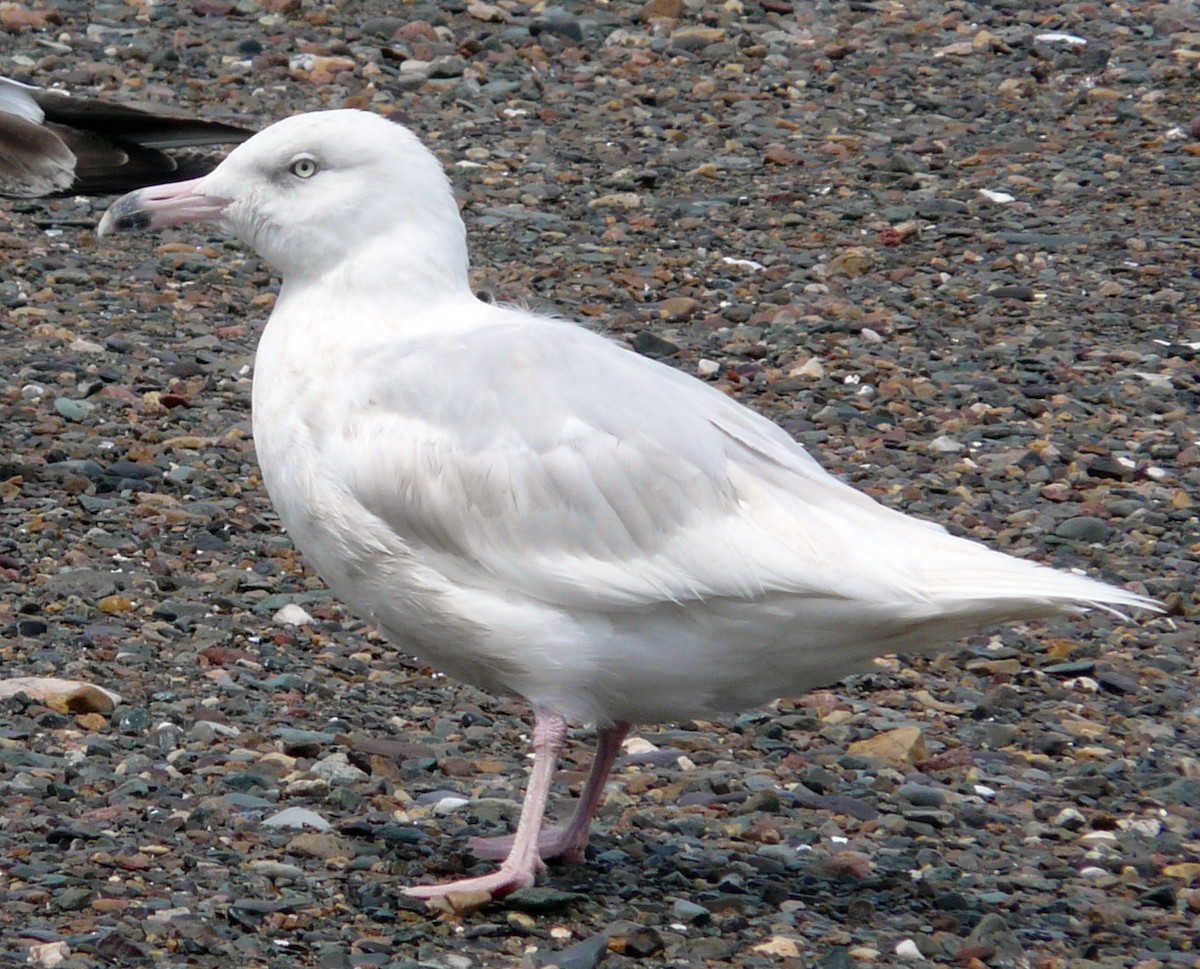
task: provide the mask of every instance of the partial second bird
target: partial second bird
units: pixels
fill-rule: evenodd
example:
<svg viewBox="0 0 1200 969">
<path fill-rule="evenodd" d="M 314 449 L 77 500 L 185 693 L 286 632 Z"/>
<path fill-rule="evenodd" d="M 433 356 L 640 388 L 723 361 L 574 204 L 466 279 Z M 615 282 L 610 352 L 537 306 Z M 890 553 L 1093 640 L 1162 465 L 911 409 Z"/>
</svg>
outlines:
<svg viewBox="0 0 1200 969">
<path fill-rule="evenodd" d="M 997 552 L 885 507 L 829 474 L 779 427 L 704 383 L 572 323 L 477 299 L 470 286 L 465 228 L 442 164 L 408 129 L 366 112 L 341 110 L 301 115 L 275 124 L 236 149 L 208 177 L 127 194 L 104 215 L 100 233 L 209 220 L 242 239 L 282 275 L 282 286 L 257 350 L 252 400 L 254 441 L 266 488 L 292 540 L 334 591 L 397 646 L 480 688 L 525 696 L 534 710 L 534 763 L 515 836 L 472 842 L 479 856 L 503 858 L 500 868 L 455 882 L 408 889 L 423 899 L 463 892 L 497 897 L 531 884 L 547 859 L 581 860 L 608 774 L 631 724 L 716 716 L 829 684 L 895 651 L 929 652 L 992 625 L 1086 609 L 1158 608 L 1144 595 Z M 596 723 L 600 745 L 575 814 L 564 827 L 542 830 L 548 790 L 571 721 Z"/>
<path fill-rule="evenodd" d="M 243 127 L 193 117 L 164 108 L 144 108 L 102 99 L 77 97 L 58 90 L 39 88 L 0 76 L 0 197 L 33 198 L 76 194 L 91 195 L 123 193 L 144 186 L 198 177 L 212 170 L 220 160 L 197 148 L 244 142 L 255 133 Z"/>
</svg>

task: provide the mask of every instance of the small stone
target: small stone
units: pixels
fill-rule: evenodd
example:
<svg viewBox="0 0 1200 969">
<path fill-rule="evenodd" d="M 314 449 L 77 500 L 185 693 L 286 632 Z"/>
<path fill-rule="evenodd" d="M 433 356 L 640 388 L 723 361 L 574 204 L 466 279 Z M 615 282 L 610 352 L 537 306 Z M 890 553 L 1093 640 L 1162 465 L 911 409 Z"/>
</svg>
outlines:
<svg viewBox="0 0 1200 969">
<path fill-rule="evenodd" d="M 877 760 L 897 766 L 916 763 L 928 759 L 928 752 L 920 728 L 916 726 L 906 726 L 878 734 L 868 739 L 852 742 L 847 749 L 847 754 Z"/>
<path fill-rule="evenodd" d="M 308 809 L 297 807 L 290 807 L 263 820 L 262 824 L 267 827 L 302 829 L 311 829 L 317 831 L 326 831 L 331 827 L 330 823 L 320 815 Z"/>
<path fill-rule="evenodd" d="M 0 681 L 0 699 L 22 694 L 61 713 L 87 714 L 92 713 L 107 714 L 112 712 L 121 700 L 120 695 L 106 689 L 82 681 L 48 677 L 11 677 Z"/>
<path fill-rule="evenodd" d="M 240 735 L 240 730 L 237 726 L 209 720 L 199 720 L 194 723 L 189 731 L 189 735 L 205 744 L 211 744 L 221 739 L 231 739 Z"/>
<path fill-rule="evenodd" d="M 1173 911 L 1177 904 L 1177 893 L 1175 887 L 1170 885 L 1162 885 L 1141 894 L 1140 901 L 1157 906 L 1168 911 Z"/>
<path fill-rule="evenodd" d="M 26 28 L 42 31 L 52 29 L 53 25 L 62 24 L 62 15 L 53 9 L 45 10 L 36 10 L 26 9 L 16 4 L 5 6 L 0 12 L 0 28 L 11 33 L 16 33 Z"/>
<path fill-rule="evenodd" d="M 1072 807 L 1065 807 L 1050 821 L 1053 825 L 1064 828 L 1070 831 L 1077 831 L 1083 827 L 1086 823 L 1086 819 L 1084 815 L 1076 809 Z"/>
<path fill-rule="evenodd" d="M 851 954 L 851 950 L 846 946 L 839 945 L 829 948 L 817 964 L 818 969 L 858 969 L 858 964 Z"/>
<path fill-rule="evenodd" d="M 456 56 L 445 56 L 434 59 L 429 65 L 428 76 L 433 79 L 445 79 L 462 77 L 468 64 L 464 58 Z"/>
<path fill-rule="evenodd" d="M 77 911 L 88 907 L 95 896 L 90 888 L 83 886 L 73 886 L 65 889 L 55 896 L 53 903 L 55 907 L 62 911 Z"/>
<path fill-rule="evenodd" d="M 546 887 L 531 887 L 518 890 L 506 897 L 506 905 L 535 915 L 550 913 L 584 900 L 585 896 L 577 893 Z"/>
<path fill-rule="evenodd" d="M 583 27 L 579 20 L 564 9 L 555 7 L 545 7 L 541 16 L 534 18 L 529 24 L 529 31 L 532 37 L 537 37 L 543 34 L 551 34 L 568 39 L 576 43 L 580 43 L 584 40 Z"/>
<path fill-rule="evenodd" d="M 670 36 L 672 45 L 682 50 L 698 50 L 726 40 L 728 35 L 725 30 L 713 27 L 695 26 L 690 26 L 677 29 Z"/>
<path fill-rule="evenodd" d="M 779 166 L 790 166 L 795 164 L 798 160 L 797 156 L 786 148 L 779 145 L 769 145 L 764 152 L 764 159 L 767 163 Z"/>
<path fill-rule="evenodd" d="M 692 317 L 701 305 L 698 300 L 688 297 L 672 297 L 662 301 L 659 305 L 659 317 L 665 320 L 675 322 L 684 321 Z"/>
<path fill-rule="evenodd" d="M 632 342 L 633 349 L 642 354 L 653 357 L 668 357 L 677 353 L 681 347 L 668 340 L 663 339 L 648 329 L 637 332 Z"/>
<path fill-rule="evenodd" d="M 1028 302 L 1035 300 L 1034 290 L 1030 286 L 1017 284 L 1015 285 L 1001 285 L 988 290 L 987 295 L 992 298 L 999 300 L 1014 300 Z"/>
<path fill-rule="evenodd" d="M 272 618 L 275 623 L 279 625 L 304 626 L 313 624 L 314 620 L 312 616 L 300 606 L 294 603 L 289 603 L 277 611 Z"/>
<path fill-rule="evenodd" d="M 1166 804 L 1175 804 L 1193 808 L 1200 808 L 1200 780 L 1191 778 L 1181 778 L 1168 785 L 1150 792 L 1154 797 Z"/>
<path fill-rule="evenodd" d="M 288 851 L 299 855 L 327 860 L 334 858 L 352 858 L 355 852 L 352 845 L 346 840 L 329 832 L 305 832 L 291 839 L 286 846 Z"/>
<path fill-rule="evenodd" d="M 946 435 L 940 435 L 929 442 L 929 450 L 935 453 L 950 454 L 957 454 L 966 450 L 966 446 L 960 442 Z"/>
<path fill-rule="evenodd" d="M 472 802 L 467 798 L 456 796 L 446 796 L 434 803 L 431 810 L 435 816 L 446 816 L 456 812 L 467 806 Z"/>
<path fill-rule="evenodd" d="M 1140 689 L 1140 685 L 1136 679 L 1114 670 L 1104 670 L 1097 673 L 1096 678 L 1100 687 L 1108 692 L 1122 695 L 1136 692 Z"/>
<path fill-rule="evenodd" d="M 101 598 L 97 603 L 97 607 L 103 612 L 109 614 L 119 614 L 131 611 L 134 607 L 134 603 L 127 597 L 121 594 L 113 594 Z"/>
<path fill-rule="evenodd" d="M 68 942 L 62 940 L 33 945 L 29 947 L 28 963 L 46 969 L 53 969 L 68 959 L 71 954 L 71 950 Z"/>
<path fill-rule="evenodd" d="M 834 276 L 840 275 L 852 278 L 863 275 L 871 269 L 876 257 L 868 247 L 854 246 L 845 249 L 829 261 L 828 268 L 829 275 Z"/>
<path fill-rule="evenodd" d="M 659 19 L 665 19 L 678 20 L 684 15 L 684 0 L 650 0 L 642 6 L 638 18 L 644 22 Z"/>
<path fill-rule="evenodd" d="M 789 959 L 798 958 L 801 954 L 801 948 L 796 939 L 786 936 L 775 935 L 768 940 L 753 947 L 752 951 L 760 954 L 778 959 Z"/>
<path fill-rule="evenodd" d="M 331 83 L 338 74 L 354 72 L 355 63 L 351 58 L 319 55 L 302 54 L 292 60 L 289 66 L 293 74 L 314 83 L 323 84 Z"/>
<path fill-rule="evenodd" d="M 608 953 L 608 936 L 601 934 L 597 934 L 560 951 L 548 954 L 548 960 L 539 964 L 553 965 L 559 969 L 596 969 Z"/>
<path fill-rule="evenodd" d="M 1171 878 L 1177 878 L 1190 883 L 1200 880 L 1200 862 L 1184 862 L 1166 865 L 1162 870 L 1162 874 Z"/>
<path fill-rule="evenodd" d="M 272 860 L 255 860 L 250 862 L 249 867 L 259 874 L 274 881 L 301 881 L 304 877 L 304 871 L 300 867 Z"/>
<path fill-rule="evenodd" d="M 611 208 L 620 208 L 629 209 L 641 207 L 642 197 L 634 192 L 619 192 L 600 196 L 588 202 L 588 208 L 592 209 Z"/>
<path fill-rule="evenodd" d="M 915 942 L 911 939 L 904 939 L 895 946 L 895 953 L 898 958 L 910 961 L 918 961 L 926 959 Z"/>
<path fill-rule="evenodd" d="M 1078 516 L 1061 521 L 1055 529 L 1054 534 L 1059 537 L 1091 544 L 1105 543 L 1115 530 L 1103 520 L 1092 516 Z"/>
<path fill-rule="evenodd" d="M 1015 965 L 1026 958 L 1023 948 L 1003 917 L 994 913 L 989 913 L 983 917 L 967 939 L 965 945 L 985 947 L 993 950 L 993 955 L 987 960 L 990 966 Z"/>
<path fill-rule="evenodd" d="M 792 368 L 789 372 L 789 376 L 810 379 L 820 379 L 824 377 L 826 373 L 824 366 L 818 358 L 814 357 L 810 357 L 800 365 Z"/>
<path fill-rule="evenodd" d="M 920 784 L 912 783 L 907 783 L 900 786 L 896 791 L 897 795 L 917 807 L 928 807 L 932 808 L 941 807 L 945 802 L 945 793 L 935 788 Z"/>
<path fill-rule="evenodd" d="M 672 917 L 678 921 L 699 926 L 704 925 L 711 921 L 712 913 L 705 907 L 685 899 L 679 899 L 672 904 Z"/>
<path fill-rule="evenodd" d="M 484 22 L 503 22 L 509 19 L 508 14 L 500 7 L 490 3 L 472 2 L 467 5 L 467 12 L 469 16 Z"/>
<path fill-rule="evenodd" d="M 96 405 L 90 402 L 59 397 L 55 400 L 54 405 L 55 411 L 65 420 L 76 423 L 82 421 L 94 410 Z"/>
<path fill-rule="evenodd" d="M 527 913 L 519 911 L 508 911 L 505 917 L 509 928 L 520 934 L 527 935 L 531 935 L 536 931 L 537 925 L 537 921 Z"/>
<path fill-rule="evenodd" d="M 610 942 L 610 948 L 614 948 L 618 951 L 634 958 L 643 959 L 657 954 L 663 951 L 665 944 L 661 935 L 654 927 L 637 925 L 631 928 L 627 934 L 614 937 Z"/>
<path fill-rule="evenodd" d="M 314 763 L 311 768 L 312 773 L 326 781 L 332 786 L 350 786 L 369 779 L 369 775 L 349 762 L 346 752 L 338 751 L 323 758 Z"/>
<path fill-rule="evenodd" d="M 426 905 L 432 910 L 444 912 L 450 915 L 463 915 L 472 913 L 490 904 L 493 900 L 492 894 L 487 891 L 477 890 L 450 891 L 446 895 L 427 900 Z"/>
</svg>

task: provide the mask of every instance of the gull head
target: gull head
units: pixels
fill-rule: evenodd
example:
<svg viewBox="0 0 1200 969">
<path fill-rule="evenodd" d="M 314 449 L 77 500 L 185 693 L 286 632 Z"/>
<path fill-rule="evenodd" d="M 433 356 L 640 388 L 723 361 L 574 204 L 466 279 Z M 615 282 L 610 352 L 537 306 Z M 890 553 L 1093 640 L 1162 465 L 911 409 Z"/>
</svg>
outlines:
<svg viewBox="0 0 1200 969">
<path fill-rule="evenodd" d="M 368 112 L 346 109 L 300 114 L 272 125 L 234 149 L 214 171 L 199 179 L 137 190 L 117 199 L 103 216 L 97 233 L 153 229 L 190 222 L 212 222 L 247 244 L 284 277 L 320 275 L 360 259 L 428 263 L 432 274 L 467 277 L 465 231 L 447 178 L 439 160 L 404 126 Z"/>
</svg>

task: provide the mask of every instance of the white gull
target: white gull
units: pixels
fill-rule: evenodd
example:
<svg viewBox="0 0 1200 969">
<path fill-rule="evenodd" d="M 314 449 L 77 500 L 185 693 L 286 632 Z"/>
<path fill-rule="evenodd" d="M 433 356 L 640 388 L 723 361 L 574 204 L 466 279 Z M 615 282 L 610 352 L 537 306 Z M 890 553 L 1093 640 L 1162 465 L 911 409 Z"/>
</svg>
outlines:
<svg viewBox="0 0 1200 969">
<path fill-rule="evenodd" d="M 425 899 L 465 891 L 500 896 L 531 883 L 547 858 L 581 859 L 607 776 L 630 724 L 716 715 L 828 684 L 893 651 L 929 651 L 986 626 L 1087 608 L 1157 608 L 1142 595 L 1002 554 L 882 506 L 831 476 L 781 429 L 707 385 L 570 323 L 478 300 L 469 286 L 465 229 L 442 165 L 408 129 L 368 113 L 343 110 L 302 115 L 277 123 L 235 150 L 203 179 L 130 193 L 105 213 L 100 232 L 213 220 L 252 247 L 282 275 L 282 289 L 257 350 L 253 395 L 254 439 L 266 487 L 291 538 L 333 590 L 398 646 L 482 689 L 522 695 L 532 704 L 534 764 L 515 837 L 475 843 L 478 854 L 505 859 L 491 874 L 409 891 Z M 571 720 L 597 724 L 600 746 L 575 814 L 565 827 L 542 831 L 547 792 Z"/>
</svg>

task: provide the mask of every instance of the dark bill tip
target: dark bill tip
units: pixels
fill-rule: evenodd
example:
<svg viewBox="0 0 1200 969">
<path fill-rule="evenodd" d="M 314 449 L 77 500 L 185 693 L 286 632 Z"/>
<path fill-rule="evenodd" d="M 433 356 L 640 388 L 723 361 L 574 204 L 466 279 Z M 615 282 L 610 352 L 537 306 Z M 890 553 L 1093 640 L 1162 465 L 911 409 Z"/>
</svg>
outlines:
<svg viewBox="0 0 1200 969">
<path fill-rule="evenodd" d="M 141 231 L 190 222 L 216 221 L 220 218 L 229 204 L 229 199 L 211 196 L 203 193 L 204 178 L 140 189 L 125 195 L 115 201 L 104 214 L 96 232 L 101 237 L 116 231 Z"/>
</svg>

